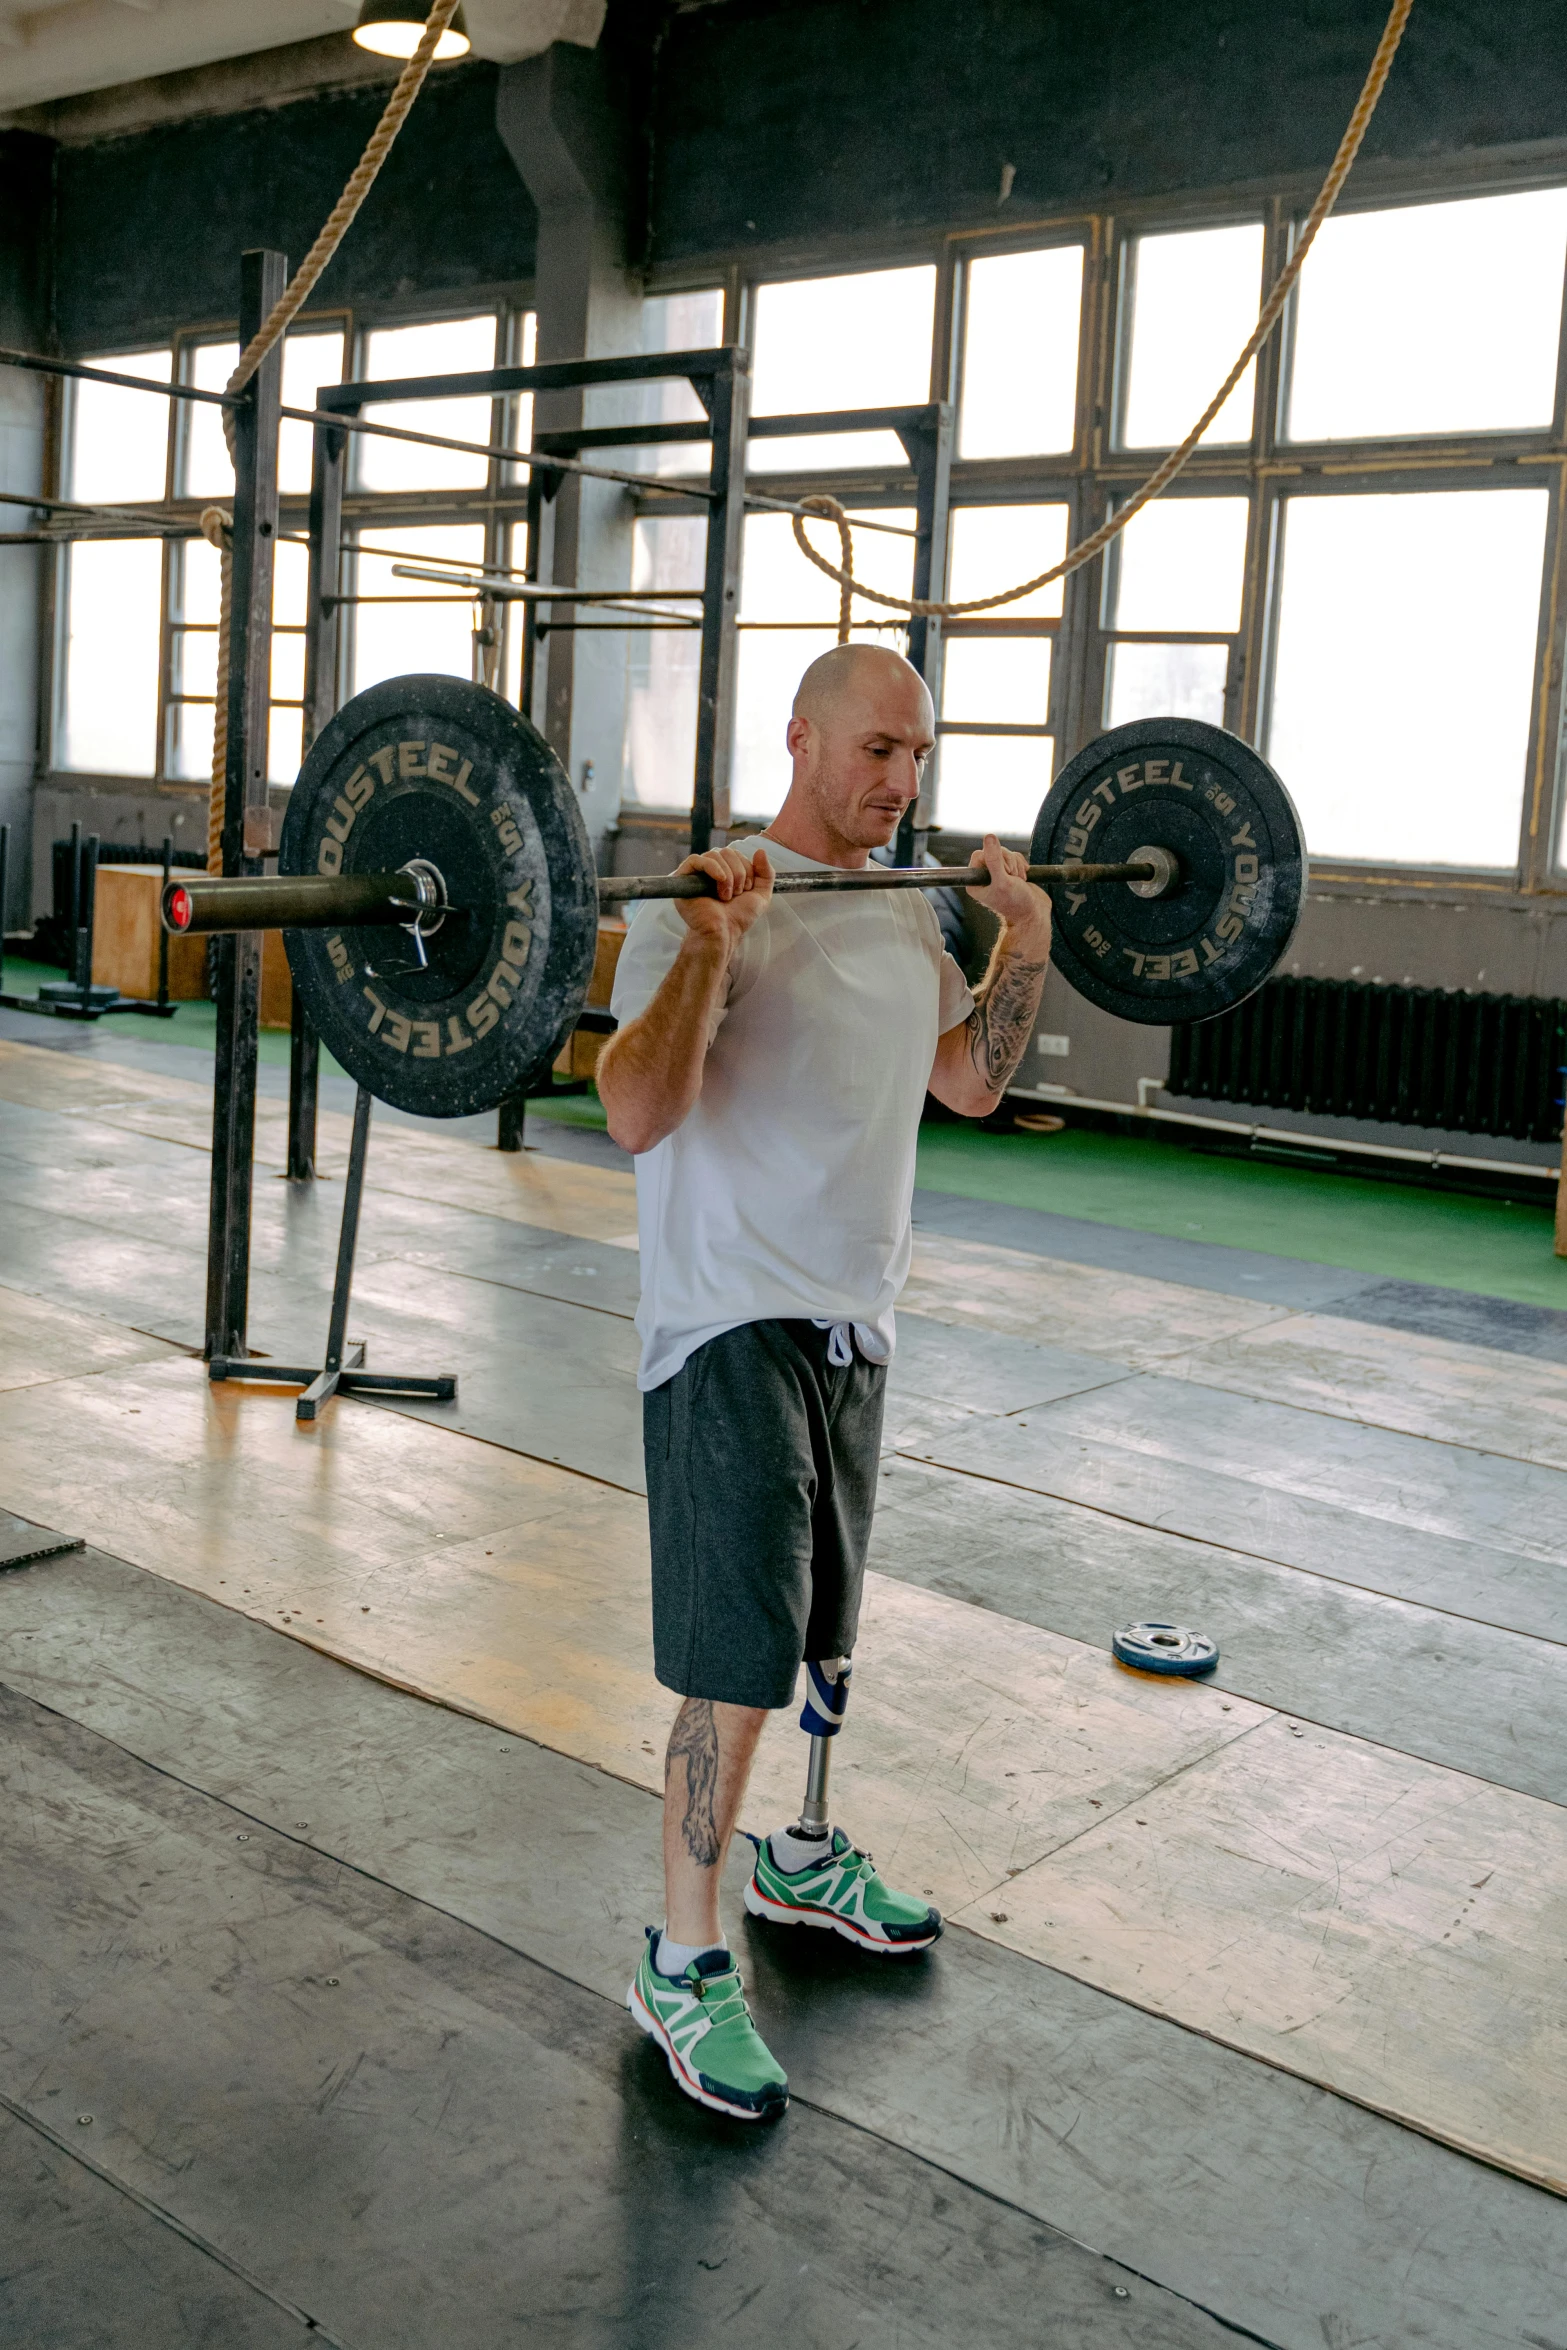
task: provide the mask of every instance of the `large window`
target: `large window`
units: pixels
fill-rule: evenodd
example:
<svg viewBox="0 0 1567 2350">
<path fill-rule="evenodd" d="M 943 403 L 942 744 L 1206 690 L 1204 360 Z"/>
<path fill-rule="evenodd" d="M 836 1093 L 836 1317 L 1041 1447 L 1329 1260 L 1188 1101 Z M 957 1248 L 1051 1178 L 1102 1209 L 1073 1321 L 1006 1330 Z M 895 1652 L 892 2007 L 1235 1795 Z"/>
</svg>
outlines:
<svg viewBox="0 0 1567 2350">
<path fill-rule="evenodd" d="M 1071 451 L 1076 434 L 1077 388 L 1084 252 L 1078 244 L 973 259 L 966 270 L 959 456 L 972 460 Z"/>
<path fill-rule="evenodd" d="M 165 537 L 78 541 L 61 557 L 54 764 L 77 771 L 199 784 L 211 773 L 220 584 L 218 556 L 195 529 L 203 505 L 232 500 L 235 482 L 217 407 L 166 401 L 126 389 L 76 381 L 67 395 L 62 491 L 74 500 L 158 506 Z M 522 560 L 523 471 L 493 459 L 364 435 L 353 442 L 342 558 L 338 674 L 344 693 L 410 668 L 493 678 L 503 673 L 502 639 L 520 636 L 507 607 L 487 616 L 463 589 L 403 578 L 394 566 L 450 563 L 477 578 L 483 566 Z M 502 356 L 532 362 L 532 315 L 486 313 L 351 333 L 347 320 L 316 320 L 297 326 L 284 343 L 283 402 L 304 409 L 346 374 L 404 377 L 492 368 Z M 278 445 L 281 519 L 275 558 L 268 776 L 286 783 L 297 773 L 303 745 L 307 553 L 305 538 L 313 436 L 308 423 L 285 420 Z M 482 398 L 378 405 L 370 419 L 482 443 L 531 435 L 531 401 Z M 171 347 L 92 359 L 119 372 L 221 390 L 238 357 L 233 338 L 190 336 Z"/>
<path fill-rule="evenodd" d="M 934 797 L 936 818 L 945 828 L 964 833 L 991 830 L 1027 835 L 1050 782 L 1055 744 L 1051 718 L 1055 638 L 1064 604 L 1060 581 L 989 614 L 947 625 Z M 954 601 L 980 598 L 1053 567 L 1066 550 L 1069 512 L 1063 503 L 996 504 L 957 507 L 952 514 L 949 588 Z"/>
<path fill-rule="evenodd" d="M 163 773 L 181 780 L 204 780 L 211 770 L 220 585 L 219 556 L 207 542 L 199 538 L 171 542 L 166 573 L 167 617 Z M 271 694 L 267 764 L 268 778 L 292 782 L 302 755 L 304 646 L 307 552 L 297 536 L 282 535 L 275 549 Z M 172 415 L 176 499 L 229 502 L 235 490 L 220 411 L 209 404 L 185 404 Z M 342 380 L 345 344 L 342 327 L 299 329 L 285 341 L 282 396 L 286 406 L 312 407 L 322 385 Z M 283 496 L 300 497 L 309 490 L 312 444 L 310 426 L 285 420 L 279 439 L 279 488 Z M 188 344 L 183 354 L 182 378 L 204 389 L 222 390 L 238 359 L 236 341 Z M 296 532 L 303 517 L 291 517 Z"/>
<path fill-rule="evenodd" d="M 1195 423 L 1251 333 L 1260 306 L 1263 232 L 1260 222 L 1213 230 L 1138 236 L 1126 248 L 1122 306 L 1124 388 L 1120 424 L 1120 444 L 1129 449 L 1156 449 L 1178 444 Z M 1250 367 L 1204 435 L 1204 445 L 1244 442 L 1252 436 L 1255 369 Z"/>
<path fill-rule="evenodd" d="M 387 678 L 416 671 L 472 676 L 475 605 L 461 590 L 406 578 L 407 568 L 451 566 L 478 569 L 484 562 L 484 529 L 482 523 L 417 526 L 396 522 L 357 533 L 350 690 L 357 693 Z"/>
<path fill-rule="evenodd" d="M 1547 496 L 1542 489 L 1510 489 L 1290 498 L 1285 506 L 1278 643 L 1266 752 L 1289 784 L 1316 854 L 1382 862 L 1506 868 L 1516 860 L 1525 770 Z"/>
<path fill-rule="evenodd" d="M 75 543 L 64 553 L 56 759 L 64 767 L 139 777 L 156 773 L 163 568 L 162 542 L 151 539 Z M 85 503 L 156 502 L 165 499 L 170 470 L 169 402 L 126 388 L 76 380 L 67 391 L 67 459 L 62 471 L 63 495 Z M 106 356 L 88 362 L 149 380 L 169 382 L 175 360 L 172 347 Z"/>
<path fill-rule="evenodd" d="M 700 642 L 699 629 L 690 622 L 699 605 L 672 601 L 668 606 L 653 607 L 634 631 L 628 630 L 628 707 L 622 797 L 628 804 L 670 811 L 690 807 L 693 791 Z M 702 584 L 706 549 L 706 521 L 699 514 L 640 517 L 635 525 L 632 584 L 637 590 L 662 589 L 674 596 Z"/>
<path fill-rule="evenodd" d="M 923 405 L 929 400 L 936 270 L 922 265 L 760 286 L 753 299 L 753 415 L 760 417 Z M 789 762 L 784 740 L 793 694 L 806 665 L 836 641 L 837 587 L 798 552 L 788 516 L 754 512 L 746 523 L 731 797 L 735 820 L 775 814 L 789 782 Z M 855 501 L 854 483 L 872 469 L 892 478 L 907 476 L 909 456 L 895 432 L 878 429 L 752 438 L 750 472 L 846 490 L 851 508 L 886 528 L 856 534 L 855 573 L 877 587 L 908 594 L 912 575 L 914 512 Z M 858 603 L 855 639 L 905 646 L 906 630 L 896 614 Z M 835 554 L 836 534 L 821 524 L 814 526 L 815 542 Z M 682 799 L 689 804 L 689 768 Z"/>
<path fill-rule="evenodd" d="M 1058 767 L 1101 728 L 1146 717 L 1185 716 L 1231 727 L 1265 749 L 1297 798 L 1317 863 L 1509 871 L 1520 862 L 1526 778 L 1554 768 L 1550 671 L 1540 668 L 1543 559 L 1560 534 L 1564 484 L 1553 460 L 1567 242 L 1567 187 L 1467 194 L 1347 213 L 1327 224 L 1264 361 L 1247 367 L 1176 484 L 1069 581 L 941 628 L 937 743 L 925 806 L 957 845 L 991 827 L 1024 838 Z M 833 432 L 825 420 L 845 408 L 919 404 L 946 383 L 956 404 L 945 595 L 965 601 L 1043 571 L 1124 501 L 1202 414 L 1252 331 L 1267 281 L 1300 231 L 1288 206 L 1263 202 L 1214 220 L 1075 221 L 1035 242 L 957 239 L 954 267 L 923 261 L 740 289 L 752 341 L 754 416 L 820 415 L 814 435 L 752 438 L 749 469 L 756 488 L 825 489 L 881 520 L 913 489 L 912 458 L 893 432 Z M 732 801 L 736 820 L 771 813 L 786 781 L 782 731 L 799 671 L 832 640 L 836 590 L 797 555 L 787 518 L 752 513 L 746 524 Z M 625 798 L 640 806 L 688 807 L 695 723 L 696 633 L 664 622 L 633 642 Z M 648 587 L 695 584 L 701 519 L 660 517 L 644 503 L 636 578 Z M 886 582 L 909 579 L 909 541 L 858 534 L 856 572 Z M 680 304 L 719 306 L 715 292 L 646 306 L 649 348 L 673 345 Z M 855 632 L 907 643 L 899 617 L 860 603 Z M 689 471 L 695 451 L 666 445 L 646 453 L 659 467 Z"/>
<path fill-rule="evenodd" d="M 155 538 L 76 541 L 60 560 L 61 619 L 54 762 L 60 769 L 180 782 L 203 782 L 211 772 L 220 580 L 218 553 L 194 530 L 202 506 L 233 500 L 234 480 L 219 409 L 79 380 L 70 385 L 65 420 L 64 492 L 82 503 L 158 505 L 169 535 Z M 284 424 L 279 446 L 280 488 L 288 501 L 275 554 L 274 634 L 268 772 L 286 781 L 297 772 L 301 750 L 306 556 L 299 539 L 311 464 L 311 428 L 296 422 Z M 221 391 L 239 355 L 233 340 L 187 339 L 177 348 L 88 358 L 115 371 Z M 311 406 L 321 384 L 341 379 L 346 342 L 341 324 L 297 328 L 284 344 L 283 395 L 288 405 Z"/>
<path fill-rule="evenodd" d="M 1105 725 L 1172 714 L 1224 723 L 1266 751 L 1301 807 L 1316 867 L 1426 869 L 1559 884 L 1567 862 L 1557 769 L 1562 723 L 1564 505 L 1562 352 L 1567 189 L 1469 178 L 1461 191 L 1347 210 L 1323 230 L 1275 336 L 1229 397 L 1180 479 L 1098 559 L 1040 593 L 931 632 L 939 737 L 926 806 L 959 850 L 986 828 L 1024 838 L 1054 773 Z M 752 354 L 752 497 L 825 489 L 884 530 L 856 534 L 857 573 L 905 589 L 912 578 L 915 466 L 897 431 L 842 429 L 844 412 L 954 402 L 949 531 L 937 592 L 965 600 L 1042 571 L 1120 506 L 1200 415 L 1250 333 L 1266 283 L 1290 251 L 1312 191 L 1164 212 L 1149 206 L 875 253 L 826 275 L 659 292 L 642 304 L 640 343 L 650 353 L 748 339 Z M 211 757 L 217 561 L 193 531 L 202 504 L 233 490 L 219 416 L 125 390 L 76 383 L 65 395 L 62 495 L 158 509 L 160 531 L 77 543 L 59 558 L 54 755 L 56 765 L 139 778 L 199 781 Z M 489 607 L 462 584 L 525 561 L 525 470 L 505 460 L 367 438 L 356 442 L 344 515 L 338 674 L 345 691 L 411 666 L 521 686 L 520 606 Z M 578 690 L 624 658 L 627 715 L 621 795 L 629 808 L 679 813 L 691 806 L 699 642 L 687 593 L 702 579 L 706 522 L 696 488 L 711 456 L 702 408 L 674 382 L 595 393 L 595 415 L 651 434 L 630 460 L 677 494 L 634 498 L 634 585 L 670 599 L 616 623 L 607 611 L 549 614 L 544 626 L 582 631 Z M 788 781 L 783 732 L 799 673 L 835 637 L 836 587 L 798 555 L 787 516 L 753 509 L 745 528 L 731 804 L 737 821 L 770 815 Z M 528 314 L 489 306 L 438 320 L 313 318 L 285 346 L 285 395 L 302 407 L 337 376 L 421 376 L 532 358 Z M 306 426 L 285 427 L 268 768 L 286 779 L 302 744 Z M 385 420 L 492 445 L 530 436 L 530 403 L 483 398 L 388 406 Z M 111 358 L 121 372 L 219 386 L 233 365 L 234 339 L 207 330 Z M 907 646 L 902 617 L 859 602 L 856 638 Z M 778 435 L 768 420 L 798 414 L 819 429 Z M 460 575 L 444 585 L 405 576 L 432 563 Z"/>
<path fill-rule="evenodd" d="M 641 349 L 651 355 L 717 347 L 724 342 L 724 294 L 716 287 L 645 299 L 641 308 Z M 656 428 L 698 425 L 705 421 L 705 411 L 690 383 L 671 377 L 631 388 L 617 397 L 635 405 L 634 414 Z M 649 443 L 626 454 L 629 469 L 676 474 L 705 473 L 711 454 L 704 436 L 696 439 Z"/>
<path fill-rule="evenodd" d="M 150 776 L 155 772 L 158 702 L 162 546 L 156 539 L 74 544 L 68 554 L 60 765 L 133 777 Z"/>
<path fill-rule="evenodd" d="M 1106 724 L 1115 725 L 1150 716 L 1179 716 L 1224 724 L 1231 652 L 1240 630 L 1249 503 L 1245 497 L 1171 496 L 1145 507 L 1112 545 L 1106 568 Z"/>
<path fill-rule="evenodd" d="M 462 583 L 525 562 L 526 468 L 498 457 L 364 434 L 356 443 L 349 538 L 344 567 L 345 604 L 339 643 L 339 673 L 345 692 L 358 692 L 391 676 L 417 671 L 450 674 L 519 692 L 520 607 L 482 603 Z M 488 371 L 501 364 L 532 365 L 535 355 L 534 315 L 486 312 L 374 329 L 359 338 L 356 379 L 389 381 Z M 480 395 L 373 403 L 364 411 L 368 421 L 493 448 L 527 446 L 532 434 L 532 398 Z M 414 576 L 431 570 L 453 575 L 445 581 Z"/>
<path fill-rule="evenodd" d="M 921 266 L 760 286 L 754 301 L 752 410 L 757 417 L 920 404 L 929 398 L 936 273 L 932 266 Z M 890 466 L 901 470 L 907 461 L 897 437 L 886 432 L 758 439 L 751 453 L 752 469 L 794 473 Z"/>
<path fill-rule="evenodd" d="M 485 315 L 371 332 L 364 339 L 362 379 L 396 380 L 491 369 L 496 365 L 497 318 Z M 490 466 L 484 457 L 367 435 L 356 440 L 355 486 L 366 491 L 469 489 L 485 487 Z M 493 401 L 484 396 L 436 401 L 415 400 L 369 406 L 366 421 L 483 444 L 492 439 Z"/>
<path fill-rule="evenodd" d="M 1549 426 L 1553 412 L 1567 231 L 1567 190 L 1559 190 L 1426 205 L 1332 219 L 1322 229 L 1302 272 L 1290 376 L 1288 426 L 1291 437 L 1306 441 L 1523 430 Z"/>
</svg>

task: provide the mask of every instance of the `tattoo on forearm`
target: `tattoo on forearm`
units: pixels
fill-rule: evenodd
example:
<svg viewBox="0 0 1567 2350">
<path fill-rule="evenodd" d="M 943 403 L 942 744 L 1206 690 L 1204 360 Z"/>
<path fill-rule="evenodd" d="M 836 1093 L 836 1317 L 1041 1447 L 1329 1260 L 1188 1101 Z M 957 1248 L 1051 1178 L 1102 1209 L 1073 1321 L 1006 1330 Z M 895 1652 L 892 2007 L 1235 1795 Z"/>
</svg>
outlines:
<svg viewBox="0 0 1567 2350">
<path fill-rule="evenodd" d="M 991 1094 L 1001 1094 L 1022 1058 L 1042 992 L 1047 963 L 1009 958 L 1002 952 L 983 984 L 976 1007 L 967 1024 L 973 1065 Z"/>
<path fill-rule="evenodd" d="M 677 1716 L 669 1740 L 666 1761 L 666 1783 L 677 1756 L 685 1762 L 686 1796 L 681 1834 L 688 1854 L 700 1867 L 715 1867 L 720 1857 L 720 1841 L 715 1820 L 715 1803 L 719 1754 L 717 1730 L 711 1700 L 687 1699 Z"/>
</svg>

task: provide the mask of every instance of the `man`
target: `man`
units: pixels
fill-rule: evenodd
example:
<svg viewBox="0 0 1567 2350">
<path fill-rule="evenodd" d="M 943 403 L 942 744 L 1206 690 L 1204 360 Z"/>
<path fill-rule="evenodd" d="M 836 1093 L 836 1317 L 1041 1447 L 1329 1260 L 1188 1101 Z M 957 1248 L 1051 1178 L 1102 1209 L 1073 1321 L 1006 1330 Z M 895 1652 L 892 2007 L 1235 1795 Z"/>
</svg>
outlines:
<svg viewBox="0 0 1567 2350">
<path fill-rule="evenodd" d="M 620 1025 L 597 1070 L 611 1135 L 636 1156 L 643 1293 L 638 1316 L 653 1568 L 655 1672 L 682 1699 L 667 1749 L 664 1820 L 666 1925 L 652 1929 L 627 2003 L 691 2097 L 741 2119 L 769 2118 L 787 2105 L 787 2080 L 755 2029 L 718 1918 L 721 1874 L 766 1712 L 790 1703 L 803 1659 L 823 1704 L 841 1711 L 874 1502 L 894 1301 L 909 1269 L 916 1134 L 926 1088 L 959 1114 L 982 1116 L 999 1103 L 1031 1033 L 1050 953 L 1050 901 L 1026 881 L 1026 861 L 987 835 L 983 855 L 994 880 L 973 893 L 1004 925 L 984 981 L 972 995 L 922 891 L 772 896 L 773 873 L 860 867 L 893 837 L 934 741 L 932 701 L 917 671 L 887 648 L 841 646 L 805 671 L 786 736 L 794 773 L 782 810 L 763 835 L 684 861 L 716 882 L 715 897 L 645 903 L 622 950 L 612 1002 Z M 939 1912 L 884 1885 L 867 1856 L 809 1807 L 800 1824 L 764 1839 L 745 1899 L 753 1915 L 831 1928 L 870 1952 L 908 1955 L 940 1935 Z"/>
</svg>

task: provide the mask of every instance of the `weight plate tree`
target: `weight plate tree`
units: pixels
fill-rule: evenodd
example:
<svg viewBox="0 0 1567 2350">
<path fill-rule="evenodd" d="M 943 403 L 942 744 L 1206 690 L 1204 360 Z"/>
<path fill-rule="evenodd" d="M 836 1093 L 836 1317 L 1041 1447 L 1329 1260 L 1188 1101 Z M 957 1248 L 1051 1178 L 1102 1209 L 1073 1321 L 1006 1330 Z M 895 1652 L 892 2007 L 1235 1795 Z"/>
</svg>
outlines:
<svg viewBox="0 0 1567 2350">
<path fill-rule="evenodd" d="M 1128 861 L 1152 843 L 1173 854 L 1180 872 L 1174 885 L 1157 896 L 1138 894 L 1139 885 L 1065 880 L 1051 886 L 1055 917 L 1052 959 L 1072 986 L 1091 1002 L 1127 1021 L 1163 1025 L 1207 1019 L 1245 1000 L 1276 968 L 1296 927 L 1307 879 L 1303 835 L 1288 791 L 1270 766 L 1238 737 L 1201 721 L 1161 718 L 1135 721 L 1112 730 L 1089 745 L 1062 771 L 1040 810 L 1032 837 L 1031 862 Z"/>
<path fill-rule="evenodd" d="M 324 1044 L 353 1077 L 390 1105 L 425 1116 L 454 1117 L 494 1107 L 545 1070 L 582 1012 L 592 971 L 599 906 L 710 893 L 705 876 L 597 877 L 576 798 L 555 754 L 530 722 L 488 689 L 440 676 L 394 678 L 353 699 L 321 733 L 302 766 L 285 819 L 277 878 L 176 881 L 165 892 L 165 920 L 176 932 L 282 928 L 296 988 Z M 1293 806 L 1273 771 L 1233 735 L 1191 720 L 1146 720 L 1115 730 L 1084 750 L 1050 791 L 1035 828 L 1031 877 L 1051 890 L 1056 912 L 1053 960 L 1086 998 L 1127 1019 L 1159 1024 L 1207 1018 L 1246 998 L 1269 976 L 1292 933 L 1304 890 L 1306 864 Z M 984 867 L 892 870 L 875 865 L 777 876 L 778 896 L 984 884 Z"/>
<path fill-rule="evenodd" d="M 429 1117 L 458 1117 L 491 1108 L 547 1067 L 577 1021 L 592 973 L 597 929 L 596 879 L 589 839 L 570 781 L 543 736 L 502 698 L 482 687 L 435 675 L 398 677 L 356 696 L 321 732 L 300 770 L 281 833 L 278 874 L 340 879 L 431 867 L 444 887 L 445 903 L 411 924 L 384 920 L 284 931 L 295 985 L 326 1048 L 355 1080 L 392 1105 Z"/>
</svg>

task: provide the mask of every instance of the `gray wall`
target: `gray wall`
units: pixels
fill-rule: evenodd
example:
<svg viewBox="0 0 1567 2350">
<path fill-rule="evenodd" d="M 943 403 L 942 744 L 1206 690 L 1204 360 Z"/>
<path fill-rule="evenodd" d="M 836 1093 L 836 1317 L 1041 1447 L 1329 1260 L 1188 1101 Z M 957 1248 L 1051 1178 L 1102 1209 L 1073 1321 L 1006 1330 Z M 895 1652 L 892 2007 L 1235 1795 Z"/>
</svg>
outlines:
<svg viewBox="0 0 1567 2350">
<path fill-rule="evenodd" d="M 601 49 L 625 144 L 628 259 L 667 272 L 751 253 L 777 259 L 884 245 L 934 230 L 1318 172 L 1332 155 L 1386 13 L 1381 0 L 1120 0 L 734 0 L 699 8 L 614 0 Z M 235 255 L 250 244 L 303 252 L 358 157 L 385 92 L 360 88 L 61 146 L 58 157 L 57 296 L 60 335 L 74 349 L 231 315 Z M 535 209 L 495 130 L 496 68 L 477 62 L 433 75 L 321 291 L 322 300 L 423 301 L 532 278 Z M 1567 137 L 1567 54 L 1556 0 L 1420 0 L 1365 148 L 1365 163 L 1419 162 Z M 996 200 L 1005 163 L 1017 173 L 1004 213 Z"/>
<path fill-rule="evenodd" d="M 653 124 L 652 260 L 665 267 L 747 246 L 812 248 L 996 220 L 1002 166 L 1017 167 L 1004 218 L 1321 171 L 1334 151 L 1388 11 L 1383 0 L 1021 0 L 732 0 L 672 15 L 658 55 Z M 1420 160 L 1567 134 L 1567 52 L 1558 0 L 1419 0 L 1366 145 L 1365 160 Z"/>
<path fill-rule="evenodd" d="M 355 165 L 385 103 L 384 89 L 337 91 L 270 109 L 190 120 L 58 150 L 55 243 L 57 324 L 64 348 L 78 352 L 166 333 L 177 327 L 233 318 L 237 305 L 238 256 L 246 249 L 270 245 L 297 261 L 310 246 Z M 317 305 L 459 301 L 473 289 L 530 280 L 534 261 L 535 210 L 494 128 L 496 69 L 478 65 L 450 67 L 432 76 L 315 297 Z"/>
</svg>

